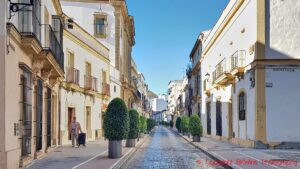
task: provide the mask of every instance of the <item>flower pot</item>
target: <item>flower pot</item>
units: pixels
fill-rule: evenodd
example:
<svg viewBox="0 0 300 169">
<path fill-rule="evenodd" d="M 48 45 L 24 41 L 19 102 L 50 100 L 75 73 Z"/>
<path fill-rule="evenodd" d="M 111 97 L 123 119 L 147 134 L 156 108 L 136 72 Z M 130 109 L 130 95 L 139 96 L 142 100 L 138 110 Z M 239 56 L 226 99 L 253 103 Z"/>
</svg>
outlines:
<svg viewBox="0 0 300 169">
<path fill-rule="evenodd" d="M 122 157 L 122 140 L 112 140 L 114 141 L 109 141 L 109 150 L 108 154 L 109 158 L 118 158 Z"/>
<path fill-rule="evenodd" d="M 193 136 L 193 142 L 200 142 L 200 136 Z"/>
<path fill-rule="evenodd" d="M 143 138 L 144 137 L 144 133 L 139 133 L 139 138 Z"/>
<path fill-rule="evenodd" d="M 136 143 L 136 139 L 127 139 L 126 142 L 126 147 L 135 147 Z"/>
</svg>

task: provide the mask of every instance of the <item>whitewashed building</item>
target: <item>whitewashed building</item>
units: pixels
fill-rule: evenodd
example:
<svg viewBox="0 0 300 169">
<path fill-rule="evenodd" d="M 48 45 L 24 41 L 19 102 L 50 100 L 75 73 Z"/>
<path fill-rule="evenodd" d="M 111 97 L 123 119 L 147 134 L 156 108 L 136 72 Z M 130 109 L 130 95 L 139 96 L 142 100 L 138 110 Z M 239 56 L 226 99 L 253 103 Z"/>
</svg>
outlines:
<svg viewBox="0 0 300 169">
<path fill-rule="evenodd" d="M 132 79 L 131 74 L 131 53 L 132 47 L 135 43 L 135 38 L 134 21 L 132 16 L 128 15 L 128 11 L 125 0 L 103 0 L 99 1 L 89 0 L 78 0 L 74 1 L 66 0 L 62 0 L 61 2 L 64 13 L 73 18 L 75 22 L 82 26 L 82 28 L 109 49 L 110 69 L 109 68 L 110 92 L 111 99 L 118 97 L 123 99 L 128 107 L 131 107 L 130 98 L 134 96 L 131 90 L 131 83 Z"/>
<path fill-rule="evenodd" d="M 300 104 L 297 102 L 300 95 L 300 50 L 299 46 L 300 42 L 300 1 L 296 0 L 285 1 L 277 0 L 270 1 L 254 0 L 230 0 L 227 6 L 205 41 L 203 43 L 202 58 L 200 59 L 201 65 L 201 76 L 203 88 L 202 93 L 202 119 L 205 135 L 211 137 L 223 140 L 228 140 L 235 143 L 250 147 L 261 148 L 276 147 L 274 148 L 291 147 L 299 147 L 300 138 L 299 117 Z"/>
<path fill-rule="evenodd" d="M 168 114 L 174 117 L 172 118 L 176 120 L 177 116 L 179 116 L 180 115 L 176 108 L 177 108 L 177 104 L 178 98 L 179 97 L 181 93 L 182 85 L 183 80 L 172 80 L 174 81 L 170 81 L 168 85 Z"/>
<path fill-rule="evenodd" d="M 68 23 L 70 17 L 65 15 L 66 26 L 63 34 L 64 40 L 65 66 L 66 80 L 61 84 L 60 99 L 61 120 L 60 129 L 62 137 L 62 144 L 70 144 L 71 136 L 69 132 L 69 126 L 72 121 L 72 117 L 76 116 L 78 121 L 81 125 L 82 130 L 87 134 L 86 136 L 87 140 L 94 140 L 102 137 L 102 128 L 103 114 L 110 98 L 110 83 L 109 76 L 110 70 L 109 49 L 94 38 L 93 34 L 90 34 L 83 29 L 81 25 L 79 25 L 82 21 Z M 88 26 L 92 28 L 95 26 L 91 24 Z"/>
</svg>

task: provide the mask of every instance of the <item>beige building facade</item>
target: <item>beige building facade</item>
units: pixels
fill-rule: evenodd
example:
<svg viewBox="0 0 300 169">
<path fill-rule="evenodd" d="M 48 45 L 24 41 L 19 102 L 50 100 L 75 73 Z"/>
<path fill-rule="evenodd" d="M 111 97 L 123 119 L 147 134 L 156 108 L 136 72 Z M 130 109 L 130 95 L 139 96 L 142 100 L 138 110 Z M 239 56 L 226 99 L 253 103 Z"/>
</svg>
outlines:
<svg viewBox="0 0 300 169">
<path fill-rule="evenodd" d="M 0 52 L 0 65 L 1 69 L 0 74 L 1 79 L 0 106 L 0 132 L 1 136 L 0 153 L 0 164 L 1 168 L 13 169 L 25 166 L 31 163 L 34 159 L 38 159 L 44 156 L 44 154 L 59 144 L 60 136 L 58 125 L 59 119 L 58 103 L 59 99 L 59 87 L 60 83 L 64 78 L 64 65 L 62 45 L 62 38 L 63 22 L 61 17 L 62 13 L 58 0 L 37 1 L 30 3 L 28 0 L 21 5 L 16 1 L 7 1 L 1 2 L 1 19 L 0 33 L 1 37 Z M 9 6 L 11 6 L 15 10 L 10 10 Z M 18 6 L 24 8 L 17 8 Z"/>
</svg>

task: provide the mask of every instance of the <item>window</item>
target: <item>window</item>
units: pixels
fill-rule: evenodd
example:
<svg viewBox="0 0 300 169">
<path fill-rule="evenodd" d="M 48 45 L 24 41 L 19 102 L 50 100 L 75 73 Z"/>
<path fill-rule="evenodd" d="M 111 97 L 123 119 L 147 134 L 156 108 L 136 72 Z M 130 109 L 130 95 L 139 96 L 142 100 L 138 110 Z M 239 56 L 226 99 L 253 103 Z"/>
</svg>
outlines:
<svg viewBox="0 0 300 169">
<path fill-rule="evenodd" d="M 102 70 L 102 80 L 103 84 L 107 84 L 107 75 L 105 70 Z"/>
<path fill-rule="evenodd" d="M 114 92 L 116 92 L 116 86 L 114 86 Z"/>
<path fill-rule="evenodd" d="M 28 156 L 31 152 L 31 143 L 32 123 L 32 87 L 31 89 L 32 83 L 32 75 L 30 71 L 25 68 L 21 68 L 23 69 L 23 73 L 21 76 L 21 85 L 20 83 L 21 91 L 21 102 L 20 100 L 21 106 L 21 114 L 22 112 L 20 123 L 21 121 L 22 129 L 21 135 L 22 139 L 22 156 Z"/>
<path fill-rule="evenodd" d="M 99 14 L 95 14 L 94 25 L 94 33 L 96 37 L 101 38 L 105 38 L 106 36 L 106 24 L 107 26 L 106 21 L 107 23 L 106 19 L 106 16 L 104 15 Z"/>
<path fill-rule="evenodd" d="M 241 92 L 238 97 L 239 97 L 239 108 L 238 106 L 239 112 L 239 120 L 245 120 L 246 108 L 246 96 L 244 92 Z"/>
<path fill-rule="evenodd" d="M 67 53 L 68 57 L 68 67 L 74 67 L 74 53 L 70 51 L 67 51 L 68 55 Z"/>
</svg>

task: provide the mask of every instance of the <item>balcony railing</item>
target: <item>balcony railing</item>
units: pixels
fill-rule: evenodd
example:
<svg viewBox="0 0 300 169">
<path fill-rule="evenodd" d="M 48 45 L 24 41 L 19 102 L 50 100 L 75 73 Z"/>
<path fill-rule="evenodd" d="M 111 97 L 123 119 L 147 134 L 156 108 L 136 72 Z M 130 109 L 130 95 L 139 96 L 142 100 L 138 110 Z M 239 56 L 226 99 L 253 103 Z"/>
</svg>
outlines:
<svg viewBox="0 0 300 169">
<path fill-rule="evenodd" d="M 35 0 L 37 1 L 34 1 L 34 5 L 32 6 L 25 7 L 24 10 L 18 12 L 18 23 L 17 28 L 19 32 L 20 32 L 22 36 L 32 36 L 36 37 L 39 42 L 41 42 L 41 5 L 39 0 Z"/>
<path fill-rule="evenodd" d="M 68 67 L 67 70 L 67 82 L 69 83 L 73 83 L 79 85 L 79 78 L 80 72 L 79 70 L 72 67 Z"/>
<path fill-rule="evenodd" d="M 223 75 L 225 73 L 226 67 L 226 59 L 224 59 L 216 65 L 215 73 L 216 79 Z"/>
<path fill-rule="evenodd" d="M 239 50 L 235 52 L 230 58 L 231 63 L 230 66 L 231 66 L 230 69 L 232 71 L 237 68 L 241 68 L 245 66 L 245 61 L 246 51 L 242 50 Z"/>
<path fill-rule="evenodd" d="M 43 48 L 50 51 L 53 55 L 55 59 L 61 68 L 63 69 L 64 65 L 64 56 L 63 52 L 62 45 L 58 40 L 55 34 L 55 33 L 50 25 L 44 24 L 46 25 L 42 25 L 43 27 L 45 36 Z"/>
<path fill-rule="evenodd" d="M 94 77 L 89 75 L 85 75 L 85 83 L 84 88 L 87 90 L 97 91 L 97 78 Z"/>
<path fill-rule="evenodd" d="M 108 96 L 110 96 L 110 85 L 106 83 L 102 83 L 102 94 Z"/>
</svg>

